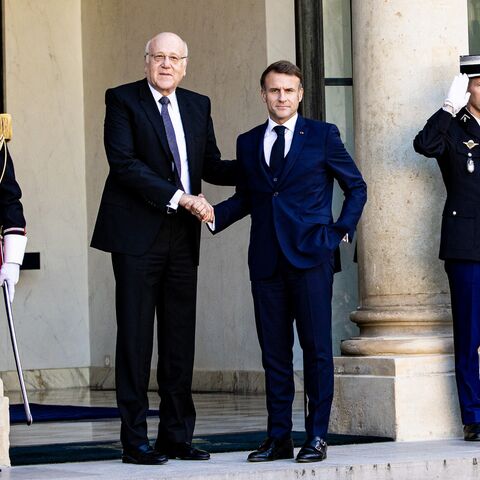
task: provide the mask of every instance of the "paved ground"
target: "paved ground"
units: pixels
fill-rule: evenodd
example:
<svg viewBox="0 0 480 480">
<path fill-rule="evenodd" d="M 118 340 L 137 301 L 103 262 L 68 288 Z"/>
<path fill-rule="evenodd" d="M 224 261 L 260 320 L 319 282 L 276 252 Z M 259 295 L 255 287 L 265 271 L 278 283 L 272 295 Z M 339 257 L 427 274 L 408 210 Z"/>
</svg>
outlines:
<svg viewBox="0 0 480 480">
<path fill-rule="evenodd" d="M 143 466 L 125 465 L 118 461 L 78 463 L 6 468 L 0 473 L 0 479 L 25 480 L 178 480 L 279 480 L 287 479 L 358 480 L 431 480 L 480 480 L 480 443 L 470 443 L 459 440 L 444 440 L 446 441 L 422 442 L 388 443 L 329 447 L 328 460 L 317 464 L 298 464 L 293 461 L 285 460 L 261 464 L 250 464 L 245 461 L 246 452 L 239 452 L 213 455 L 211 460 L 206 462 L 169 461 L 166 465 L 149 467 Z"/>
</svg>

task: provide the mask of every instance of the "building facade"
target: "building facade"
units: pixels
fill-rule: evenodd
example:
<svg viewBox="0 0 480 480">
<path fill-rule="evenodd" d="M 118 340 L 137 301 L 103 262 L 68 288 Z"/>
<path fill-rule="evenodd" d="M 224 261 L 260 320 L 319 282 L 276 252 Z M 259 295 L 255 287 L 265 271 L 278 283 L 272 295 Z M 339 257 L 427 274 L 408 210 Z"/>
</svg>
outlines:
<svg viewBox="0 0 480 480">
<path fill-rule="evenodd" d="M 283 58 L 299 63 L 306 73 L 304 110 L 338 125 L 344 141 L 366 178 L 370 197 L 357 235 L 358 267 L 353 261 L 355 245 L 342 245 L 343 272 L 336 276 L 334 295 L 334 350 L 336 354 L 336 399 L 331 431 L 385 435 L 399 440 L 449 437 L 460 433 L 453 372 L 451 325 L 447 280 L 437 256 L 443 188 L 436 164 L 413 153 L 412 139 L 430 115 L 441 106 L 461 54 L 480 53 L 480 8 L 474 0 L 183 0 L 174 3 L 163 0 L 4 0 L 2 6 L 4 107 L 14 118 L 14 135 L 10 147 L 23 193 L 29 241 L 27 252 L 40 254 L 40 269 L 23 270 L 14 305 L 20 351 L 29 388 L 95 387 L 112 389 L 115 339 L 113 276 L 109 255 L 88 248 L 107 168 L 103 145 L 104 92 L 106 88 L 142 78 L 144 42 L 160 31 L 175 31 L 189 43 L 189 62 L 184 86 L 211 96 L 217 140 L 224 158 L 234 158 L 236 136 L 267 118 L 259 93 L 259 75 L 269 63 Z M 247 218 L 216 238 L 203 231 L 199 284 L 195 390 L 263 392 L 263 379 L 246 263 L 249 223 Z M 6 390 L 18 388 L 6 323 L 0 323 L 0 371 Z M 214 203 L 230 195 L 231 189 L 205 185 L 204 195 Z M 433 406 L 440 420 L 436 429 L 413 420 Z M 301 354 L 296 344 L 295 363 L 301 389 Z M 4 419 L 9 404 L 4 400 L 2 410 Z M 337 193 L 336 209 L 342 199 Z"/>
</svg>

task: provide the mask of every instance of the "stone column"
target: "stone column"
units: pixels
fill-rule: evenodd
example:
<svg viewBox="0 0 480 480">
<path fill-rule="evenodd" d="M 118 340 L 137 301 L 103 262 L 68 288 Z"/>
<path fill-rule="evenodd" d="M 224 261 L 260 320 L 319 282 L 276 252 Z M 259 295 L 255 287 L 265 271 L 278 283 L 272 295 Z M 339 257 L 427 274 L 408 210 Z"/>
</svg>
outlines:
<svg viewBox="0 0 480 480">
<path fill-rule="evenodd" d="M 411 142 L 429 116 L 441 106 L 451 80 L 458 71 L 459 54 L 468 54 L 467 0 L 352 0 L 352 28 L 356 159 L 367 181 L 369 197 L 358 232 L 360 306 L 350 317 L 360 327 L 360 335 L 342 342 L 342 358 L 337 359 L 337 395 L 332 422 L 333 430 L 383 435 L 401 440 L 458 436 L 460 427 L 453 371 L 453 345 L 447 280 L 438 253 L 441 211 L 444 201 L 444 189 L 436 162 L 415 154 Z"/>
</svg>

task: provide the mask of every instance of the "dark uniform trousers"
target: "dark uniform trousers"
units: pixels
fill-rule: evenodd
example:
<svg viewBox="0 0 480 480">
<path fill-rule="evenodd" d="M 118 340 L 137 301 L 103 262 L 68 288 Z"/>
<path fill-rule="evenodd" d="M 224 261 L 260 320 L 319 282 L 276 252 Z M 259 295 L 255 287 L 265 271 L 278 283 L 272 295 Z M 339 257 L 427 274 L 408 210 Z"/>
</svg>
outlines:
<svg viewBox="0 0 480 480">
<path fill-rule="evenodd" d="M 144 444 L 147 437 L 147 424 L 146 419 L 148 407 L 147 391 L 153 345 L 154 315 L 156 310 L 158 351 L 157 376 L 160 400 L 160 418 L 157 442 L 191 442 L 196 417 L 191 391 L 194 351 L 197 274 L 197 259 L 189 221 L 182 217 L 190 214 L 180 210 L 177 214 L 168 215 L 164 221 L 154 244 L 145 255 L 137 256 L 113 253 L 112 260 L 116 284 L 117 339 L 116 362 L 116 395 L 122 421 L 121 440 L 123 445 L 134 447 Z"/>
<path fill-rule="evenodd" d="M 454 336 L 456 379 L 463 424 L 480 423 L 480 371 L 479 358 L 480 336 L 480 262 L 476 262 L 456 260 L 445 260 L 445 269 L 448 276 L 451 294 L 451 301 L 454 330 Z"/>
<path fill-rule="evenodd" d="M 454 331 L 455 367 L 457 386 L 463 424 L 480 423 L 480 369 L 479 362 L 480 332 L 480 133 L 480 127 L 471 113 L 464 108 L 454 117 L 442 110 L 437 111 L 430 119 L 414 140 L 414 147 L 417 152 L 436 159 L 441 171 L 447 194 L 442 220 L 441 237 L 439 258 L 445 261 L 445 269 L 449 280 Z"/>
</svg>

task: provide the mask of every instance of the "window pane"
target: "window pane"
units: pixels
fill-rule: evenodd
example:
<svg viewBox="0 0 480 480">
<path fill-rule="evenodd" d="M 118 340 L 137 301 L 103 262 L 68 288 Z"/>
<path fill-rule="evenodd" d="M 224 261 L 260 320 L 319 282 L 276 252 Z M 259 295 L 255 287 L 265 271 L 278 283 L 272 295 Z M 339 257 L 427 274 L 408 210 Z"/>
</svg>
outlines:
<svg viewBox="0 0 480 480">
<path fill-rule="evenodd" d="M 469 53 L 472 55 L 480 55 L 480 2 L 477 0 L 468 0 L 468 10 L 469 32 Z"/>
<path fill-rule="evenodd" d="M 352 78 L 351 51 L 351 32 L 350 9 L 350 0 L 323 0 L 324 59 L 325 65 L 325 77 L 330 78 Z"/>
</svg>

